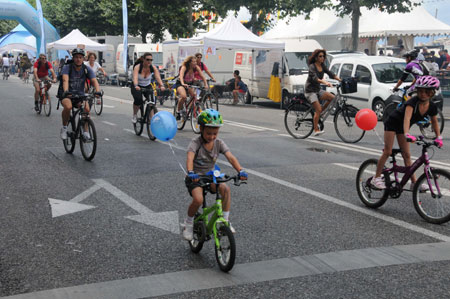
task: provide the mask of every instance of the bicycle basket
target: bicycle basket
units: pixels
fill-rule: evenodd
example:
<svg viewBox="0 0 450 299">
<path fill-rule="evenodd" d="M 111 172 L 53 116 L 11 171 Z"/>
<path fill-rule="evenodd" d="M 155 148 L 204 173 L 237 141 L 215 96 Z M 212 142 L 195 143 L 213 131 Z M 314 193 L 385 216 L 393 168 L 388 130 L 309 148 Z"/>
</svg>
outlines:
<svg viewBox="0 0 450 299">
<path fill-rule="evenodd" d="M 341 89 L 341 93 L 344 94 L 352 93 L 357 92 L 357 82 L 356 78 L 352 77 L 348 77 L 350 78 L 346 78 L 342 79 Z"/>
</svg>

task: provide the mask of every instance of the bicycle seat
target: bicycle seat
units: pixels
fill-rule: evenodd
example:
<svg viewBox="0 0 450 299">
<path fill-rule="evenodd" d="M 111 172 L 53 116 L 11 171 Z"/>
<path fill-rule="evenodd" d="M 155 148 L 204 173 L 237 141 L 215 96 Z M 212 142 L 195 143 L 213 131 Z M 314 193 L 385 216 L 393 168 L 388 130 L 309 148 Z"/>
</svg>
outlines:
<svg viewBox="0 0 450 299">
<path fill-rule="evenodd" d="M 398 148 L 393 148 L 392 151 L 392 155 L 395 155 L 402 152 L 402 150 Z"/>
</svg>

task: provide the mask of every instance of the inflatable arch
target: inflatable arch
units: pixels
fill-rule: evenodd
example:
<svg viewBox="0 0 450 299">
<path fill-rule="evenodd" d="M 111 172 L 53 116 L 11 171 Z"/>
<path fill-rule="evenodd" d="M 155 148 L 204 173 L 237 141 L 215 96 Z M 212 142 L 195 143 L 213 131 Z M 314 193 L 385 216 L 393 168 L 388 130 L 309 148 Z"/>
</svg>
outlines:
<svg viewBox="0 0 450 299">
<path fill-rule="evenodd" d="M 41 42 L 41 29 L 38 16 L 36 9 L 29 4 L 26 0 L 0 0 L 0 19 L 4 19 L 15 20 L 24 26 L 32 35 L 36 37 L 36 48 L 39 53 Z M 59 39 L 60 37 L 56 30 L 48 21 L 44 19 L 44 23 L 45 43 L 49 43 Z"/>
</svg>

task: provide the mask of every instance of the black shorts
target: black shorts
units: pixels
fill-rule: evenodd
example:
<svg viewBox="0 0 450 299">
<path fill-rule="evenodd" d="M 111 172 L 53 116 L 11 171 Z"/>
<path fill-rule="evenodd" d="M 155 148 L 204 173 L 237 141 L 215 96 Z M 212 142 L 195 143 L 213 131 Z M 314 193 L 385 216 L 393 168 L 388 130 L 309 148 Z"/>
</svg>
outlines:
<svg viewBox="0 0 450 299">
<path fill-rule="evenodd" d="M 187 188 L 190 195 L 192 196 L 192 190 L 193 190 L 198 187 L 203 188 L 198 180 L 198 182 L 193 182 L 191 178 L 188 177 L 190 176 L 186 176 L 185 179 L 185 184 Z M 215 194 L 215 192 L 213 192 L 209 189 L 208 189 L 210 193 Z"/>
<path fill-rule="evenodd" d="M 390 122 L 389 119 L 385 122 L 384 123 L 384 131 L 393 131 L 397 134 L 404 134 L 403 125 L 396 124 L 395 122 Z"/>
<path fill-rule="evenodd" d="M 143 94 L 141 90 L 139 90 L 139 91 L 135 89 L 135 86 L 132 86 L 131 89 L 131 93 L 133 97 L 134 101 L 134 105 L 139 106 L 141 106 L 143 103 L 143 97 L 144 95 L 147 100 L 149 97 L 149 92 L 147 92 Z M 138 86 L 141 88 L 151 88 L 151 85 L 147 85 L 149 86 Z"/>
</svg>

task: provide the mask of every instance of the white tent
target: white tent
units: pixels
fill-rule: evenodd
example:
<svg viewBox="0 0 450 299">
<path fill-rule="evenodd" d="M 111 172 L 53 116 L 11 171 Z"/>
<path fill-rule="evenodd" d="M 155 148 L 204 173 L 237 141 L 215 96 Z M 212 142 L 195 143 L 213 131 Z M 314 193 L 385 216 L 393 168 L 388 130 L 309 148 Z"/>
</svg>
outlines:
<svg viewBox="0 0 450 299">
<path fill-rule="evenodd" d="M 244 26 L 234 17 L 227 17 L 221 25 L 201 36 L 187 39 L 179 39 L 179 47 L 206 47 L 236 49 L 284 49 L 284 43 L 276 41 L 269 41 L 255 35 Z"/>
<path fill-rule="evenodd" d="M 3 54 L 4 52 L 17 51 L 25 51 L 34 55 L 36 55 L 36 48 L 32 46 L 26 44 L 20 43 L 12 43 L 1 47 L 0 48 L 0 54 Z"/>
<path fill-rule="evenodd" d="M 64 50 L 71 50 L 78 47 L 84 47 L 85 50 L 96 51 L 107 51 L 107 46 L 103 44 L 98 43 L 88 38 L 82 33 L 77 29 L 73 29 L 69 34 L 57 41 L 47 44 L 47 49 L 52 49 L 52 48 Z"/>
<path fill-rule="evenodd" d="M 404 44 L 407 49 L 413 48 L 413 40 L 415 36 L 450 35 L 450 26 L 438 20 L 429 14 L 424 8 L 419 6 L 414 8 L 408 13 L 394 13 L 390 14 L 374 9 L 369 10 L 365 8 L 361 8 L 361 15 L 359 23 L 359 32 L 360 42 L 359 49 L 370 48 L 375 46 L 378 39 L 384 37 L 395 39 L 402 39 Z M 277 23 L 273 29 L 266 33 L 263 37 L 268 39 L 301 38 L 309 38 L 317 40 L 323 47 L 329 50 L 339 50 L 351 47 L 351 20 L 349 16 L 342 18 L 337 17 L 333 11 L 317 9 L 314 9 L 308 21 L 302 16 L 288 20 L 284 20 Z"/>
</svg>

